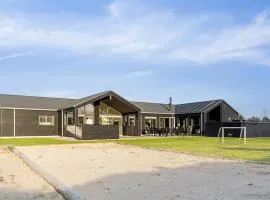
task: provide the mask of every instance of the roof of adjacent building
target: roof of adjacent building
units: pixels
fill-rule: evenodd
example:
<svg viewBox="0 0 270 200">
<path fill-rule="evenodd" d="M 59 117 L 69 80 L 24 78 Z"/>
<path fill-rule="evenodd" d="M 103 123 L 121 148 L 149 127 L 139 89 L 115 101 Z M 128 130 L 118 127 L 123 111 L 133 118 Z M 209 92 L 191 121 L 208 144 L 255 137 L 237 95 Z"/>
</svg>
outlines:
<svg viewBox="0 0 270 200">
<path fill-rule="evenodd" d="M 207 111 L 217 106 L 225 100 L 210 100 L 212 101 L 207 101 L 195 102 L 191 103 L 177 104 L 175 107 L 175 112 L 178 114 L 184 114 L 191 113 L 189 114 L 195 113 L 199 113 Z"/>
<path fill-rule="evenodd" d="M 168 104 L 157 103 L 141 102 L 137 102 L 131 101 L 131 103 L 135 105 L 139 108 L 140 108 L 142 113 L 154 113 L 167 114 L 171 114 L 175 113 L 175 105 L 172 105 L 172 107 L 170 110 L 170 105 Z"/>
</svg>

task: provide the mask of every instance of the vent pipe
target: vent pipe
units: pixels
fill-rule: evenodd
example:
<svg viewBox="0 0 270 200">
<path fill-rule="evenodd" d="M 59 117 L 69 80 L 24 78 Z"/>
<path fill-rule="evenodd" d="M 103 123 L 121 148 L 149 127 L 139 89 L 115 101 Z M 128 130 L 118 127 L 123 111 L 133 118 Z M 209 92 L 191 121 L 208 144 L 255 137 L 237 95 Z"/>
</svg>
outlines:
<svg viewBox="0 0 270 200">
<path fill-rule="evenodd" d="M 169 106 L 171 112 L 172 109 L 172 97 L 170 97 L 169 100 Z"/>
</svg>

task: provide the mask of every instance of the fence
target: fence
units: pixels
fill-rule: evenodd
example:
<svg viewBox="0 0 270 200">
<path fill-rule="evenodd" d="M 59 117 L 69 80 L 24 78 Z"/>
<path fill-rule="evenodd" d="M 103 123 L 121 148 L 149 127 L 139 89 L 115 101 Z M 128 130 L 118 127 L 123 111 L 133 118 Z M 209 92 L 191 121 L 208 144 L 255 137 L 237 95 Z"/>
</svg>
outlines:
<svg viewBox="0 0 270 200">
<path fill-rule="evenodd" d="M 82 125 L 82 139 L 85 140 L 102 139 L 119 139 L 119 126 L 117 125 Z"/>
<path fill-rule="evenodd" d="M 205 130 L 206 136 L 215 137 L 217 137 L 219 129 L 222 127 L 247 127 L 247 137 L 270 137 L 270 122 L 222 122 L 220 123 L 206 123 L 205 126 Z M 240 130 L 234 129 L 230 130 L 225 130 L 225 136 L 227 136 L 229 135 L 233 137 L 239 137 L 240 135 Z"/>
</svg>

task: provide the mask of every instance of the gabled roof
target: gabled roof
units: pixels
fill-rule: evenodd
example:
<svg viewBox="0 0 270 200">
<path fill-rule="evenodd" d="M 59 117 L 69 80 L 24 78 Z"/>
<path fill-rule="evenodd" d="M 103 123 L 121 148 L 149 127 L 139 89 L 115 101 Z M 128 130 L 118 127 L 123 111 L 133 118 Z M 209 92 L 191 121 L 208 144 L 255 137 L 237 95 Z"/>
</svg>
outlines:
<svg viewBox="0 0 270 200">
<path fill-rule="evenodd" d="M 72 101 L 68 104 L 63 104 L 62 106 L 58 107 L 58 109 L 63 108 L 69 108 L 74 106 L 79 105 L 84 103 L 95 99 L 105 94 L 107 94 L 111 92 L 112 91 L 106 91 L 102 92 L 95 94 L 89 96 L 74 100 L 72 103 Z"/>
<path fill-rule="evenodd" d="M 51 110 L 58 110 L 66 108 L 68 108 L 76 106 L 83 104 L 87 102 L 93 102 L 97 100 L 101 99 L 109 95 L 112 95 L 123 101 L 134 109 L 139 111 L 140 109 L 135 105 L 131 103 L 116 93 L 112 91 L 105 91 L 99 93 L 82 98 L 78 99 L 53 98 L 49 97 L 28 96 L 16 95 L 12 95 L 0 94 L 0 107 L 7 108 L 13 108 L 30 109 Z"/>
<path fill-rule="evenodd" d="M 204 112 L 211 110 L 217 106 L 222 103 L 226 103 L 230 107 L 236 112 L 228 103 L 223 100 L 217 100 L 189 103 L 173 105 L 171 109 L 169 104 L 142 102 L 129 101 L 125 99 L 116 93 L 112 91 L 106 91 L 92 95 L 79 99 L 54 98 L 48 97 L 27 96 L 17 95 L 12 95 L 0 94 L 0 107 L 9 108 L 35 109 L 46 110 L 58 110 L 66 108 L 70 108 L 76 106 L 82 105 L 85 103 L 98 101 L 104 98 L 108 98 L 108 95 L 113 95 L 117 99 L 134 110 L 141 111 L 142 113 L 173 114 L 192 114 Z"/>
<path fill-rule="evenodd" d="M 217 106 L 221 103 L 225 101 L 223 100 L 213 100 L 209 101 L 195 102 L 192 103 L 178 104 L 175 106 L 175 110 L 176 114 L 191 114 L 204 112 L 209 110 Z"/>
<path fill-rule="evenodd" d="M 73 99 L 55 98 L 47 97 L 27 96 L 17 95 L 12 95 L 0 94 L 0 107 L 11 108 L 22 108 L 33 109 L 56 110 L 60 107 L 64 105 L 69 104 L 76 102 L 76 101 L 77 100 Z"/>
<path fill-rule="evenodd" d="M 94 103 L 92 102 L 98 101 L 109 96 L 110 95 L 115 98 L 123 102 L 125 102 L 124 104 L 129 106 L 130 107 L 131 107 L 137 111 L 141 111 L 139 110 L 141 109 L 134 104 L 124 98 L 118 94 L 110 90 L 108 91 L 106 91 L 99 93 L 86 97 L 79 99 L 74 102 L 71 103 L 73 104 L 66 105 L 62 107 L 61 108 L 61 109 L 68 108 L 75 106 L 83 105 L 84 104 L 89 102 Z"/>
<path fill-rule="evenodd" d="M 142 113 L 151 113 L 168 114 L 174 114 L 175 112 L 175 107 L 173 104 L 171 111 L 170 108 L 169 104 L 154 103 L 144 102 L 136 102 L 132 101 L 130 102 L 140 108 Z"/>
</svg>

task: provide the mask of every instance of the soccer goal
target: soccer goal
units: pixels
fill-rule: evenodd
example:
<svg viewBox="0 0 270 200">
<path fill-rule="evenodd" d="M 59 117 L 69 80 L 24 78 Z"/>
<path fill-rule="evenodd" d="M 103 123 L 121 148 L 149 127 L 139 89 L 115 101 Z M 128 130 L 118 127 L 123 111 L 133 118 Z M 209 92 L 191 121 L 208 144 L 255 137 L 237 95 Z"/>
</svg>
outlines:
<svg viewBox="0 0 270 200">
<path fill-rule="evenodd" d="M 221 143 L 224 144 L 225 142 L 225 130 L 234 130 L 239 129 L 241 130 L 240 135 L 240 139 L 239 137 L 240 141 L 243 137 L 244 141 L 244 144 L 248 143 L 247 142 L 246 138 L 247 134 L 246 135 L 247 131 L 246 127 L 222 127 L 219 129 L 218 136 L 218 140 L 219 142 L 221 137 Z"/>
</svg>

